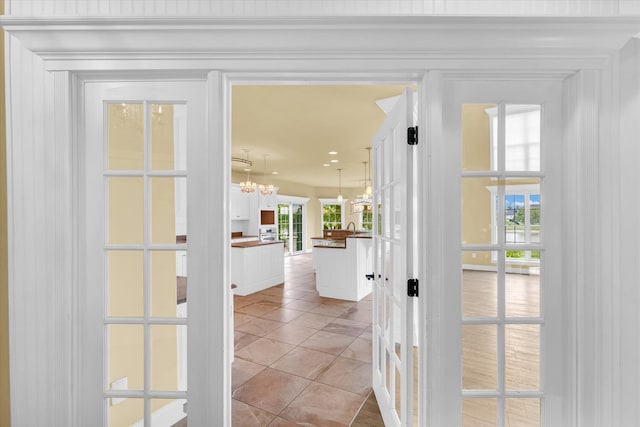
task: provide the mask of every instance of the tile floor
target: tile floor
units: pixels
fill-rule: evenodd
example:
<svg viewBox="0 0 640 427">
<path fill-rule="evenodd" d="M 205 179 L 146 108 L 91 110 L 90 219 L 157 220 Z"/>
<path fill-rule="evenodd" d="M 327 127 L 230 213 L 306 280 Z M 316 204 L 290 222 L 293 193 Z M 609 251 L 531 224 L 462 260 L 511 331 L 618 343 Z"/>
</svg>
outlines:
<svg viewBox="0 0 640 427">
<path fill-rule="evenodd" d="M 233 398 L 233 427 L 283 427 L 300 425 L 329 427 L 334 426 L 349 426 L 371 391 L 371 295 L 357 303 L 320 297 L 316 290 L 311 255 L 307 254 L 285 258 L 285 283 L 251 295 L 234 297 L 235 357 L 232 376 Z"/>
</svg>

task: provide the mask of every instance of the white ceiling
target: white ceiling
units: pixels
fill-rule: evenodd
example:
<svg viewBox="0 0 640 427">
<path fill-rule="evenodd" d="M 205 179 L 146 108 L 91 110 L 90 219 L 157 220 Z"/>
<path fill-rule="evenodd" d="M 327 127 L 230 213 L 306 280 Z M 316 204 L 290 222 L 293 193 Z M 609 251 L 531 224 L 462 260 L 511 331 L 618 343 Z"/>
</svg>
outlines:
<svg viewBox="0 0 640 427">
<path fill-rule="evenodd" d="M 338 168 L 342 168 L 342 187 L 361 187 L 364 179 L 364 161 L 369 161 L 366 147 L 370 147 L 372 138 L 387 115 L 376 105 L 377 100 L 399 95 L 406 85 L 279 85 L 275 86 L 232 86 L 232 156 L 246 158 L 245 149 L 250 150 L 249 156 L 253 163 L 252 180 L 261 182 L 264 169 L 264 154 L 268 154 L 267 161 L 267 173 L 278 171 L 277 179 L 317 187 L 338 187 Z M 232 161 L 233 171 L 243 171 L 244 165 Z M 332 159 L 340 160 L 329 167 L 323 167 Z M 338 151 L 337 155 L 329 155 L 328 151 Z"/>
</svg>

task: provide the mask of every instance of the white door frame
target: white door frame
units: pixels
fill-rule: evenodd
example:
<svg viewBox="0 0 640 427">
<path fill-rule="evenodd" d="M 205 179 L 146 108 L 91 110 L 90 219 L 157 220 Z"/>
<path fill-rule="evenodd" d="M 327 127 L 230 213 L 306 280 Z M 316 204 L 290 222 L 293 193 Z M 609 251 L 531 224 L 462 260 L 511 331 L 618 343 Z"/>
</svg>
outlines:
<svg viewBox="0 0 640 427">
<path fill-rule="evenodd" d="M 442 233 L 429 233 L 444 213 L 437 209 L 440 194 L 428 190 L 439 183 L 438 165 L 429 161 L 438 154 L 441 129 L 442 82 L 459 72 L 506 80 L 525 72 L 539 77 L 565 75 L 565 109 L 573 114 L 567 130 L 567 147 L 574 152 L 565 172 L 569 193 L 567 217 L 578 219 L 568 231 L 566 284 L 576 310 L 567 314 L 572 330 L 576 332 L 572 358 L 580 363 L 571 375 L 571 425 L 586 424 L 613 416 L 623 394 L 620 375 L 605 375 L 604 368 L 621 357 L 622 347 L 609 339 L 608 328 L 591 328 L 592 324 L 617 325 L 620 301 L 616 286 L 601 289 L 600 284 L 613 279 L 616 261 L 601 243 L 616 244 L 615 237 L 588 235 L 600 227 L 602 218 L 615 222 L 617 214 L 599 203 L 602 194 L 580 184 L 593 181 L 594 171 L 602 171 L 605 188 L 614 188 L 615 156 L 598 157 L 616 137 L 619 124 L 614 122 L 619 92 L 618 51 L 640 28 L 640 18 L 498 18 L 438 17 L 269 19 L 250 21 L 240 19 L 134 18 L 129 19 L 31 18 L 4 16 L 0 21 L 7 31 L 8 155 L 9 309 L 12 425 L 80 426 L 73 366 L 79 362 L 78 338 L 83 326 L 77 323 L 78 253 L 82 248 L 78 214 L 79 190 L 77 149 L 80 109 L 78 94 L 83 79 L 109 79 L 124 76 L 148 80 L 206 74 L 211 153 L 218 168 L 208 179 L 221 184 L 211 189 L 212 205 L 223 206 L 228 200 L 228 180 L 225 173 L 228 146 L 223 142 L 228 135 L 228 78 L 269 79 L 276 76 L 284 80 L 304 74 L 307 80 L 335 78 L 362 82 L 374 76 L 376 81 L 398 73 L 421 79 L 425 89 L 420 95 L 426 110 L 420 114 L 420 130 L 425 139 L 419 164 L 427 166 L 421 190 L 423 212 L 429 212 L 420 241 L 444 242 Z M 217 317 L 210 319 L 217 332 L 208 336 L 211 356 L 202 380 L 220 385 L 211 395 L 189 397 L 206 400 L 210 409 L 196 425 L 217 420 L 220 426 L 230 422 L 229 384 L 224 380 L 224 352 L 218 345 L 225 335 L 223 321 Z M 202 249 L 203 253 L 219 255 L 221 270 L 211 271 L 212 282 L 226 283 L 229 261 L 223 258 L 228 241 L 227 214 L 211 208 L 212 231 Z M 446 387 L 447 380 L 431 369 L 425 391 Z M 420 259 L 420 272 L 445 261 L 436 252 Z M 437 394 L 423 392 L 421 407 L 439 404 Z M 435 289 L 427 302 L 428 310 L 443 303 Z M 431 317 L 424 319 L 431 329 L 431 341 L 441 339 Z M 215 306 L 214 295 L 223 296 L 228 291 L 214 290 L 203 303 Z M 609 208 L 620 203 L 617 194 L 606 194 Z M 427 366 L 437 365 L 439 360 L 427 360 Z M 219 70 L 236 70 L 226 76 Z M 437 419 L 421 425 L 438 425 Z M 590 207 L 588 215 L 579 209 Z"/>
</svg>

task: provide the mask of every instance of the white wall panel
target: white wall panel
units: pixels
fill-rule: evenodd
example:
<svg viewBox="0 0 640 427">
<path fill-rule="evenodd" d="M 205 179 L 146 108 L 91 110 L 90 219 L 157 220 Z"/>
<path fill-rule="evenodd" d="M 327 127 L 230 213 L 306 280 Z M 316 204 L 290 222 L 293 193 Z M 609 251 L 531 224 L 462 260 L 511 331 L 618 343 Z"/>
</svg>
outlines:
<svg viewBox="0 0 640 427">
<path fill-rule="evenodd" d="M 121 16 L 316 16 L 373 15 L 430 15 L 439 14 L 462 15 L 505 15 L 524 16 L 537 15 L 560 16 L 599 16 L 636 15 L 640 14 L 640 1 L 634 0 L 7 0 L 7 14 L 24 16 L 96 16 L 100 15 Z"/>
<path fill-rule="evenodd" d="M 7 75 L 8 127 L 8 151 L 7 162 L 8 176 L 9 220 L 11 237 L 10 258 L 9 319 L 12 326 L 10 339 L 11 357 L 11 385 L 12 425 L 18 426 L 43 425 L 70 425 L 68 407 L 71 385 L 69 372 L 71 349 L 71 329 L 70 306 L 72 295 L 67 286 L 71 263 L 70 254 L 59 245 L 71 237 L 69 212 L 70 152 L 64 148 L 69 142 L 68 135 L 55 135 L 50 117 L 69 120 L 64 111 L 53 108 L 55 98 L 66 91 L 64 78 L 55 84 L 53 73 L 45 72 L 43 61 L 10 36 L 7 43 L 10 68 Z M 37 351 L 33 351 L 33 341 L 37 343 Z"/>
</svg>

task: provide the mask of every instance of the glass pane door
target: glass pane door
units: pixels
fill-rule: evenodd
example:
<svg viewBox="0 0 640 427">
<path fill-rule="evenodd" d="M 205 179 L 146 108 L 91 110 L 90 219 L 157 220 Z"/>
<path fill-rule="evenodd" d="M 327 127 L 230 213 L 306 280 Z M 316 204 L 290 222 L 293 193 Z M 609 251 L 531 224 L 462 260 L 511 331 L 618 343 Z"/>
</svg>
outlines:
<svg viewBox="0 0 640 427">
<path fill-rule="evenodd" d="M 171 427 L 186 420 L 187 412 L 188 374 L 187 359 L 200 352 L 205 342 L 187 341 L 188 329 L 203 323 L 195 318 L 197 304 L 187 307 L 200 288 L 189 281 L 204 274 L 203 256 L 195 258 L 189 248 L 198 240 L 191 231 L 199 218 L 192 213 L 202 211 L 202 191 L 192 191 L 202 181 L 203 169 L 199 161 L 202 147 L 199 137 L 204 130 L 204 82 L 104 82 L 88 83 L 85 96 L 86 112 L 86 143 L 82 147 L 86 165 L 83 181 L 87 254 L 83 254 L 85 285 L 80 296 L 83 308 L 81 337 L 87 348 L 82 354 L 82 425 L 124 427 Z M 193 414 L 200 414 L 197 405 Z"/>
<path fill-rule="evenodd" d="M 105 159 L 103 172 L 105 220 L 104 260 L 107 292 L 104 321 L 106 342 L 105 353 L 105 395 L 104 404 L 108 426 L 170 426 L 186 417 L 187 363 L 186 323 L 187 313 L 187 240 L 186 105 L 182 103 L 139 102 L 106 102 L 104 106 L 106 118 Z"/>
<path fill-rule="evenodd" d="M 442 217 L 434 233 L 442 232 L 443 264 L 434 264 L 433 277 L 442 277 L 442 281 L 434 284 L 448 304 L 436 307 L 442 325 L 436 332 L 443 336 L 439 352 L 443 394 L 435 416 L 447 425 L 478 426 L 523 426 L 563 425 L 563 382 L 561 374 L 565 358 L 562 342 L 566 326 L 563 322 L 562 259 L 562 143 L 561 82 L 497 82 L 452 81 L 446 84 L 443 122 L 445 133 L 442 161 Z"/>
<path fill-rule="evenodd" d="M 304 249 L 303 225 L 304 227 L 304 210 L 302 204 L 292 203 L 282 203 L 278 205 L 278 239 L 284 241 L 284 249 L 285 253 L 290 255 L 302 252 Z"/>
<path fill-rule="evenodd" d="M 413 123 L 412 92 L 407 89 L 376 135 L 373 142 L 374 174 L 373 197 L 373 229 L 378 231 L 373 234 L 374 257 L 373 288 L 373 388 L 386 426 L 417 426 L 417 408 L 414 414 L 414 398 L 417 402 L 417 389 L 413 386 L 417 379 L 417 365 L 413 365 L 418 353 L 414 336 L 414 300 L 409 297 L 407 290 L 408 279 L 413 272 L 412 259 L 413 232 L 411 228 L 413 198 L 409 196 L 409 181 L 412 176 L 412 146 L 407 145 L 407 128 Z"/>
</svg>

